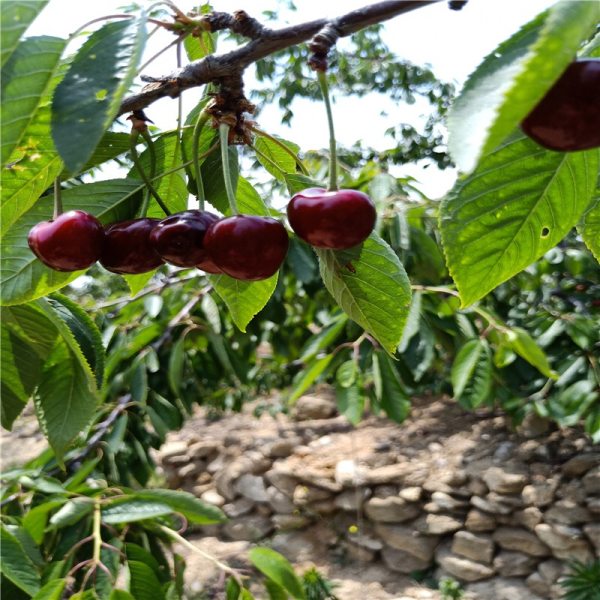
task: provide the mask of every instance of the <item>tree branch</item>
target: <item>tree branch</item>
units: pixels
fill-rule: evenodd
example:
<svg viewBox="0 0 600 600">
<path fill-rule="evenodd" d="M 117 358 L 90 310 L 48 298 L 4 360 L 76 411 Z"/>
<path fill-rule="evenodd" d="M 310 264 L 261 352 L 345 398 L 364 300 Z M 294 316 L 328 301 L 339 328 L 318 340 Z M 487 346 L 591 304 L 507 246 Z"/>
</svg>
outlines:
<svg viewBox="0 0 600 600">
<path fill-rule="evenodd" d="M 158 99 L 166 97 L 176 98 L 185 90 L 216 81 L 228 85 L 227 95 L 234 101 L 244 99 L 242 77 L 243 72 L 249 65 L 278 51 L 308 41 L 327 26 L 334 28 L 340 37 L 344 37 L 371 25 L 388 20 L 401 14 L 432 4 L 442 0 L 388 0 L 366 6 L 333 19 L 320 19 L 276 30 L 266 28 L 240 10 L 232 16 L 216 13 L 205 17 L 202 22 L 209 30 L 229 29 L 253 39 L 249 43 L 235 50 L 219 56 L 212 55 L 191 63 L 182 69 L 166 77 L 144 79 L 151 82 L 141 92 L 124 99 L 117 116 L 136 110 L 144 109 Z"/>
</svg>

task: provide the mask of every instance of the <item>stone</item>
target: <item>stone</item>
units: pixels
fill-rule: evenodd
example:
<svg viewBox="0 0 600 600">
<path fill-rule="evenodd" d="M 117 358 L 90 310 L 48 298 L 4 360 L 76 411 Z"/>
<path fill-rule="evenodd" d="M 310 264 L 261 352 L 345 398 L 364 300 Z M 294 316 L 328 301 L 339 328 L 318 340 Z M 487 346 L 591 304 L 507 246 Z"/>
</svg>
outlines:
<svg viewBox="0 0 600 600">
<path fill-rule="evenodd" d="M 468 496 L 478 496 L 482 497 L 486 495 L 489 491 L 485 483 L 478 477 L 474 477 L 470 479 L 467 485 L 468 492 Z"/>
<path fill-rule="evenodd" d="M 489 495 L 485 498 L 475 496 L 471 497 L 470 501 L 473 506 L 485 512 L 493 514 L 506 515 L 510 514 L 513 510 L 511 506 L 494 501 L 490 500 Z"/>
<path fill-rule="evenodd" d="M 304 515 L 284 514 L 276 514 L 271 517 L 271 520 L 277 530 L 291 530 L 304 528 L 311 522 L 310 518 Z"/>
<path fill-rule="evenodd" d="M 494 559 L 493 566 L 501 576 L 508 577 L 518 577 L 527 576 L 533 573 L 536 569 L 539 559 L 519 552 L 501 551 Z"/>
<path fill-rule="evenodd" d="M 555 559 L 546 560 L 538 565 L 538 572 L 544 581 L 550 585 L 555 583 L 559 578 L 565 569 L 566 565 L 563 563 Z"/>
<path fill-rule="evenodd" d="M 220 446 L 218 442 L 214 440 L 200 440 L 189 445 L 188 452 L 189 456 L 193 458 L 206 458 L 214 452 L 218 452 Z"/>
<path fill-rule="evenodd" d="M 382 541 L 375 536 L 369 528 L 365 530 L 354 533 L 350 533 L 348 536 L 348 540 L 354 544 L 365 548 L 371 551 L 376 552 L 380 550 L 384 547 Z"/>
<path fill-rule="evenodd" d="M 215 485 L 218 493 L 228 500 L 233 500 L 237 495 L 237 491 L 234 483 L 243 475 L 251 472 L 252 464 L 250 460 L 244 457 L 240 457 L 230 463 L 225 465 L 224 468 L 215 474 L 214 479 Z"/>
<path fill-rule="evenodd" d="M 600 465 L 600 453 L 583 453 L 575 456 L 562 465 L 561 469 L 563 474 L 567 477 L 580 477 L 595 466 Z"/>
<path fill-rule="evenodd" d="M 273 486 L 269 486 L 266 490 L 266 492 L 269 504 L 275 513 L 282 514 L 292 514 L 296 507 L 288 496 Z"/>
<path fill-rule="evenodd" d="M 489 467 L 483 474 L 482 478 L 486 484 L 489 490 L 501 494 L 513 494 L 520 493 L 527 483 L 527 479 L 526 475 L 519 473 L 508 472 L 499 467 Z"/>
<path fill-rule="evenodd" d="M 245 473 L 237 479 L 234 485 L 234 489 L 238 494 L 255 502 L 267 502 L 269 499 L 266 489 L 265 483 L 262 476 L 257 475 L 253 475 L 249 473 Z"/>
<path fill-rule="evenodd" d="M 334 480 L 334 475 L 330 470 L 326 470 L 306 468 L 303 468 L 298 471 L 298 477 L 301 483 L 311 486 L 317 487 L 332 493 L 338 493 L 343 490 L 343 486 Z"/>
<path fill-rule="evenodd" d="M 536 528 L 536 534 L 524 529 L 511 527 L 501 527 L 496 530 L 493 535 L 493 540 L 506 550 L 512 550 L 524 553 L 533 556 L 543 557 L 550 554 L 550 550 L 539 538 L 537 534 L 537 528 L 539 524 Z"/>
<path fill-rule="evenodd" d="M 548 510 L 544 514 L 544 520 L 549 523 L 556 523 L 566 525 L 574 525 L 590 521 L 593 517 L 588 509 L 570 500 L 559 500 Z"/>
<path fill-rule="evenodd" d="M 372 488 L 373 494 L 374 497 L 383 498 L 400 495 L 399 490 L 399 486 L 395 485 L 378 485 Z M 411 501 L 410 499 L 404 498 L 406 500 Z"/>
<path fill-rule="evenodd" d="M 335 504 L 335 500 L 332 498 L 311 503 L 305 506 L 306 511 L 320 515 L 330 515 L 338 511 L 338 509 Z"/>
<path fill-rule="evenodd" d="M 416 520 L 413 527 L 421 532 L 430 535 L 443 535 L 457 531 L 463 526 L 464 521 L 447 515 L 428 514 Z"/>
<path fill-rule="evenodd" d="M 362 485 L 365 481 L 367 470 L 366 468 L 359 465 L 353 459 L 343 459 L 345 460 L 338 461 L 335 467 L 335 473 L 334 475 L 335 481 L 344 487 L 352 487 Z"/>
<path fill-rule="evenodd" d="M 597 557 L 600 557 L 600 522 L 594 523 L 589 523 L 583 526 L 583 530 L 585 534 L 592 543 L 595 548 Z"/>
<path fill-rule="evenodd" d="M 527 587 L 534 593 L 543 598 L 549 598 L 551 586 L 545 581 L 540 574 L 536 571 L 527 577 L 526 582 Z"/>
<path fill-rule="evenodd" d="M 293 494 L 293 501 L 296 506 L 304 506 L 310 503 L 331 498 L 332 494 L 328 491 L 317 487 L 299 484 L 296 487 Z"/>
<path fill-rule="evenodd" d="M 365 484 L 369 485 L 394 484 L 404 484 L 408 486 L 421 486 L 427 477 L 427 470 L 425 467 L 410 463 L 396 463 L 371 469 L 365 474 Z"/>
<path fill-rule="evenodd" d="M 495 573 L 494 569 L 490 566 L 452 554 L 448 549 L 442 546 L 436 553 L 436 560 L 442 569 L 454 577 L 462 581 L 471 582 L 478 581 L 492 577 Z"/>
<path fill-rule="evenodd" d="M 317 396 L 307 395 L 303 395 L 296 401 L 293 412 L 293 417 L 298 421 L 327 419 L 333 416 L 336 412 L 336 404 L 329 399 Z"/>
<path fill-rule="evenodd" d="M 177 474 L 181 479 L 185 479 L 193 477 L 199 474 L 205 470 L 205 464 L 201 461 L 195 462 L 189 462 L 182 466 L 177 469 Z"/>
<path fill-rule="evenodd" d="M 578 479 L 574 479 L 566 483 L 562 484 L 558 489 L 556 494 L 560 499 L 569 500 L 577 504 L 584 505 L 587 499 L 587 494 L 580 480 Z"/>
<path fill-rule="evenodd" d="M 236 518 L 240 517 L 249 513 L 253 510 L 255 506 L 254 502 L 246 498 L 239 498 L 231 502 L 223 505 L 223 510 L 228 517 L 232 518 Z"/>
<path fill-rule="evenodd" d="M 404 551 L 424 561 L 431 561 L 434 555 L 435 549 L 439 541 L 439 537 L 435 536 L 426 536 L 416 532 L 412 526 L 377 523 L 374 528 L 377 535 L 382 539 L 384 543 L 393 548 Z"/>
<path fill-rule="evenodd" d="M 600 464 L 587 472 L 582 481 L 587 494 L 591 495 L 596 494 L 600 494 Z"/>
<path fill-rule="evenodd" d="M 271 484 L 273 486 L 281 492 L 291 498 L 298 483 L 298 478 L 286 471 L 274 467 L 270 470 L 266 472 L 265 477 Z"/>
<path fill-rule="evenodd" d="M 409 502 L 418 502 L 421 498 L 423 491 L 421 487 L 416 486 L 407 487 L 401 488 L 398 494 L 401 498 Z"/>
<path fill-rule="evenodd" d="M 524 582 L 523 579 L 498 577 L 492 581 L 475 583 L 465 586 L 465 600 L 548 600 L 548 597 L 541 597 L 532 592 Z"/>
<path fill-rule="evenodd" d="M 289 560 L 293 562 L 301 562 L 312 561 L 317 552 L 321 541 L 317 542 L 317 537 L 312 529 L 300 532 L 277 532 L 270 540 L 270 546 L 276 551 L 283 554 Z"/>
<path fill-rule="evenodd" d="M 525 504 L 537 507 L 544 507 L 550 505 L 554 498 L 558 483 L 555 479 L 548 482 L 531 484 L 524 487 L 522 491 L 522 499 Z"/>
<path fill-rule="evenodd" d="M 297 436 L 286 438 L 281 438 L 274 441 L 267 445 L 267 447 L 263 450 L 265 455 L 272 458 L 284 458 L 292 454 L 296 448 L 302 444 L 302 438 Z"/>
<path fill-rule="evenodd" d="M 431 561 L 424 560 L 416 557 L 404 551 L 390 547 L 382 549 L 381 554 L 384 564 L 393 571 L 405 574 L 426 569 L 430 566 Z"/>
<path fill-rule="evenodd" d="M 543 515 L 539 508 L 531 506 L 516 512 L 515 511 L 514 516 L 518 524 L 524 526 L 533 531 L 536 525 L 542 522 Z"/>
<path fill-rule="evenodd" d="M 487 564 L 491 564 L 494 554 L 495 545 L 491 536 L 483 534 L 475 534 L 465 530 L 456 532 L 453 538 L 451 549 L 453 553 L 464 557 L 473 560 Z"/>
<path fill-rule="evenodd" d="M 231 460 L 232 459 L 225 454 L 219 452 L 207 465 L 206 469 L 209 473 L 213 475 L 218 472 L 224 469 Z"/>
<path fill-rule="evenodd" d="M 552 525 L 545 523 L 541 523 L 535 527 L 535 534 L 546 544 L 551 548 L 553 555 L 557 558 L 564 560 L 578 560 L 585 563 L 593 559 L 593 554 L 590 545 L 583 537 L 580 529 L 563 525 Z"/>
<path fill-rule="evenodd" d="M 589 511 L 595 514 L 596 514 L 600 513 L 600 497 L 596 497 L 592 496 L 587 498 L 587 507 Z"/>
<path fill-rule="evenodd" d="M 215 489 L 211 488 L 203 492 L 200 496 L 201 500 L 215 506 L 221 507 L 226 503 L 226 499 L 219 494 Z"/>
<path fill-rule="evenodd" d="M 334 503 L 337 508 L 348 511 L 354 511 L 361 510 L 364 502 L 370 497 L 371 493 L 370 488 L 358 488 L 355 490 L 347 490 L 338 494 L 335 498 Z"/>
<path fill-rule="evenodd" d="M 235 540 L 257 541 L 265 537 L 274 530 L 274 526 L 270 518 L 262 515 L 247 515 L 238 519 L 232 519 L 223 525 L 223 533 L 229 538 Z"/>
<path fill-rule="evenodd" d="M 418 504 L 410 503 L 398 496 L 392 496 L 385 498 L 370 498 L 364 505 L 364 510 L 367 517 L 374 521 L 388 523 L 400 523 L 415 518 L 420 512 L 420 508 Z"/>
<path fill-rule="evenodd" d="M 550 426 L 550 420 L 543 417 L 532 411 L 527 413 L 522 422 L 517 429 L 518 433 L 524 437 L 531 439 L 540 437 L 548 433 Z"/>
<path fill-rule="evenodd" d="M 372 562 L 374 561 L 377 553 L 366 548 L 356 545 L 349 540 L 344 540 L 342 543 L 342 547 L 346 552 L 349 558 L 358 562 L 362 564 Z"/>
<path fill-rule="evenodd" d="M 169 441 L 161 446 L 160 451 L 160 456 L 164 462 L 169 463 L 168 459 L 175 456 L 185 456 L 189 462 L 188 449 L 188 444 L 184 441 Z"/>
<path fill-rule="evenodd" d="M 475 509 L 471 509 L 467 515 L 467 518 L 465 524 L 466 529 L 473 532 L 480 532 L 493 531 L 496 526 L 496 521 L 494 517 L 486 512 Z"/>
<path fill-rule="evenodd" d="M 467 507 L 468 507 L 468 502 L 461 500 L 456 499 L 450 495 L 444 492 L 438 491 L 434 491 L 431 497 L 432 501 L 442 510 L 445 510 L 450 512 L 459 511 Z"/>
</svg>

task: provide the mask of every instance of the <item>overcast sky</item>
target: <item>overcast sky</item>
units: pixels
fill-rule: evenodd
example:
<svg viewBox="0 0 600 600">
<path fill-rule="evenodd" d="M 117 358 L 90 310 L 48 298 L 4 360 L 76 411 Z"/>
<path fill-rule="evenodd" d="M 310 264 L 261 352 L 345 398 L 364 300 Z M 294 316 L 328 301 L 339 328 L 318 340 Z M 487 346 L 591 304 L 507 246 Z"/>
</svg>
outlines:
<svg viewBox="0 0 600 600">
<path fill-rule="evenodd" d="M 487 53 L 534 16 L 552 4 L 555 0 L 471 0 L 462 11 L 450 11 L 445 2 L 435 3 L 386 22 L 384 39 L 398 56 L 418 64 L 429 64 L 440 79 L 461 84 Z M 374 147 L 382 148 L 391 146 L 390 140 L 384 138 L 384 130 L 396 123 L 409 122 L 418 117 L 423 107 L 393 103 L 379 94 L 363 98 L 336 98 L 335 118 L 337 138 L 341 144 L 349 145 L 359 139 Z M 66 36 L 91 19 L 119 11 L 125 0 L 103 0 L 96 2 L 73 0 L 51 0 L 27 34 Z M 324 109 L 306 101 L 298 101 L 294 107 L 295 116 L 290 128 L 281 124 L 281 115 L 277 105 L 264 107 L 260 115 L 260 127 L 298 142 L 303 150 L 327 147 L 328 142 Z M 281 8 L 277 0 L 255 0 L 251 3 L 240 0 L 212 0 L 215 10 L 230 12 L 242 8 L 259 19 L 263 10 L 279 10 L 278 21 L 269 26 L 291 24 L 325 16 L 335 16 L 366 4 L 367 0 L 332 0 L 325 2 L 314 0 L 297 0 L 298 9 L 295 13 Z M 450 171 L 441 174 L 433 167 L 425 171 L 418 165 L 399 168 L 397 175 L 411 174 L 418 178 L 424 192 L 433 197 L 441 196 L 453 182 L 454 174 Z M 162 128 L 172 128 L 177 109 L 175 99 L 162 99 L 148 111 L 152 119 Z M 146 69 L 146 74 L 159 75 L 171 72 L 175 66 L 175 53 L 172 49 Z M 172 34 L 151 37 L 146 53 L 148 57 L 172 39 Z M 199 96 L 191 89 L 183 95 L 185 110 L 190 110 Z M 188 0 L 175 1 L 185 13 L 198 4 Z M 248 90 L 252 85 L 252 73 L 248 72 L 245 80 Z M 360 120 L 355 117 L 358 113 L 368 114 L 369 118 Z M 383 110 L 388 114 L 386 118 L 378 116 Z"/>
</svg>

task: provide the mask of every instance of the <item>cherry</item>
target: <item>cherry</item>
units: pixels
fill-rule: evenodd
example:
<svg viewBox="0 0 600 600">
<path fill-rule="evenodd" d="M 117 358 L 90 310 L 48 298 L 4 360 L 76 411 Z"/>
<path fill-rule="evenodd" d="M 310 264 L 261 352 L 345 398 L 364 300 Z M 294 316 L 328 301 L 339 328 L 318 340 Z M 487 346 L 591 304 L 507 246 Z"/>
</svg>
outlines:
<svg viewBox="0 0 600 600">
<path fill-rule="evenodd" d="M 236 215 L 218 221 L 209 228 L 204 239 L 204 245 L 210 257 L 218 268 L 231 277 L 242 280 L 258 280 L 270 277 L 279 269 L 287 252 L 289 240 L 285 227 L 278 221 L 272 218 L 246 215 Z"/>
<path fill-rule="evenodd" d="M 376 219 L 376 212 L 374 204 L 366 194 L 356 190 L 347 190 L 327 191 L 321 188 L 309 188 L 294 195 L 288 204 L 287 213 L 290 225 L 297 235 L 311 245 L 318 248 L 335 249 L 346 249 L 357 245 L 364 241 L 370 234 L 374 227 Z"/>
<path fill-rule="evenodd" d="M 206 232 L 210 226 L 220 218 L 209 212 L 197 210 L 188 210 L 167 217 L 158 223 L 150 235 L 150 242 L 162 259 L 177 266 L 186 267 L 199 266 L 209 272 L 215 272 L 208 270 L 217 268 L 211 262 L 204 247 L 203 243 Z"/>
<path fill-rule="evenodd" d="M 38 259 L 54 270 L 67 272 L 80 270 L 88 268 L 99 259 L 102 251 L 104 232 L 102 225 L 92 214 L 79 210 L 73 210 L 61 214 L 55 219 L 38 223 L 30 231 L 28 235 L 28 242 L 29 246 Z"/>
<path fill-rule="evenodd" d="M 574 151 L 600 147 L 600 59 L 586 59 L 571 63 L 556 82 L 522 123 L 522 128 L 525 133 L 543 147 L 558 151 Z"/>
<path fill-rule="evenodd" d="M 161 265 L 163 261 L 154 249 L 150 242 L 150 235 L 159 222 L 159 219 L 147 218 L 140 218 L 112 224 L 105 231 L 105 241 L 100 262 L 107 270 L 121 274 L 137 274 L 150 271 Z"/>
</svg>

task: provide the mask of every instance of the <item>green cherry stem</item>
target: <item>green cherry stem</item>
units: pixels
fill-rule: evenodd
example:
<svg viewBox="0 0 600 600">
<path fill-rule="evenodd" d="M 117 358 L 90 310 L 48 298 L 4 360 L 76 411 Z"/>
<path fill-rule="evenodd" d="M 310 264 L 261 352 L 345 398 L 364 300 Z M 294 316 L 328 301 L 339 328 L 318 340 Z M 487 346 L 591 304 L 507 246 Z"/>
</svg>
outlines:
<svg viewBox="0 0 600 600">
<path fill-rule="evenodd" d="M 130 149 L 133 162 L 141 178 L 144 182 L 148 189 L 163 211 L 167 216 L 171 214 L 168 208 L 156 190 L 151 182 L 152 177 L 148 177 L 143 167 L 136 147 L 138 136 L 140 132 L 133 130 L 130 136 Z M 148 132 L 144 130 L 141 134 L 148 147 L 150 161 L 151 171 L 155 171 L 156 162 L 156 158 L 152 139 Z M 143 216 L 147 210 L 147 205 L 144 211 L 142 214 Z"/>
<path fill-rule="evenodd" d="M 319 70 L 317 73 L 318 80 L 326 108 L 329 132 L 330 157 L 329 162 L 329 180 L 328 191 L 334 191 L 338 190 L 337 177 L 337 153 L 332 109 L 330 99 L 326 73 L 325 71 Z"/>
<path fill-rule="evenodd" d="M 56 219 L 62 214 L 63 210 L 62 200 L 61 193 L 61 181 L 59 175 L 54 181 L 54 204 L 53 219 Z"/>
<path fill-rule="evenodd" d="M 224 180 L 228 201 L 233 215 L 239 214 L 236 198 L 231 177 L 231 173 L 229 157 L 229 147 L 228 140 L 230 126 L 225 123 L 221 123 L 219 127 L 219 132 Z"/>
<path fill-rule="evenodd" d="M 197 195 L 199 203 L 199 207 L 201 211 L 205 211 L 205 203 L 206 197 L 200 167 L 199 144 L 202 130 L 209 118 L 209 114 L 203 109 L 200 113 L 193 132 L 193 136 L 192 157 L 197 188 Z"/>
</svg>

